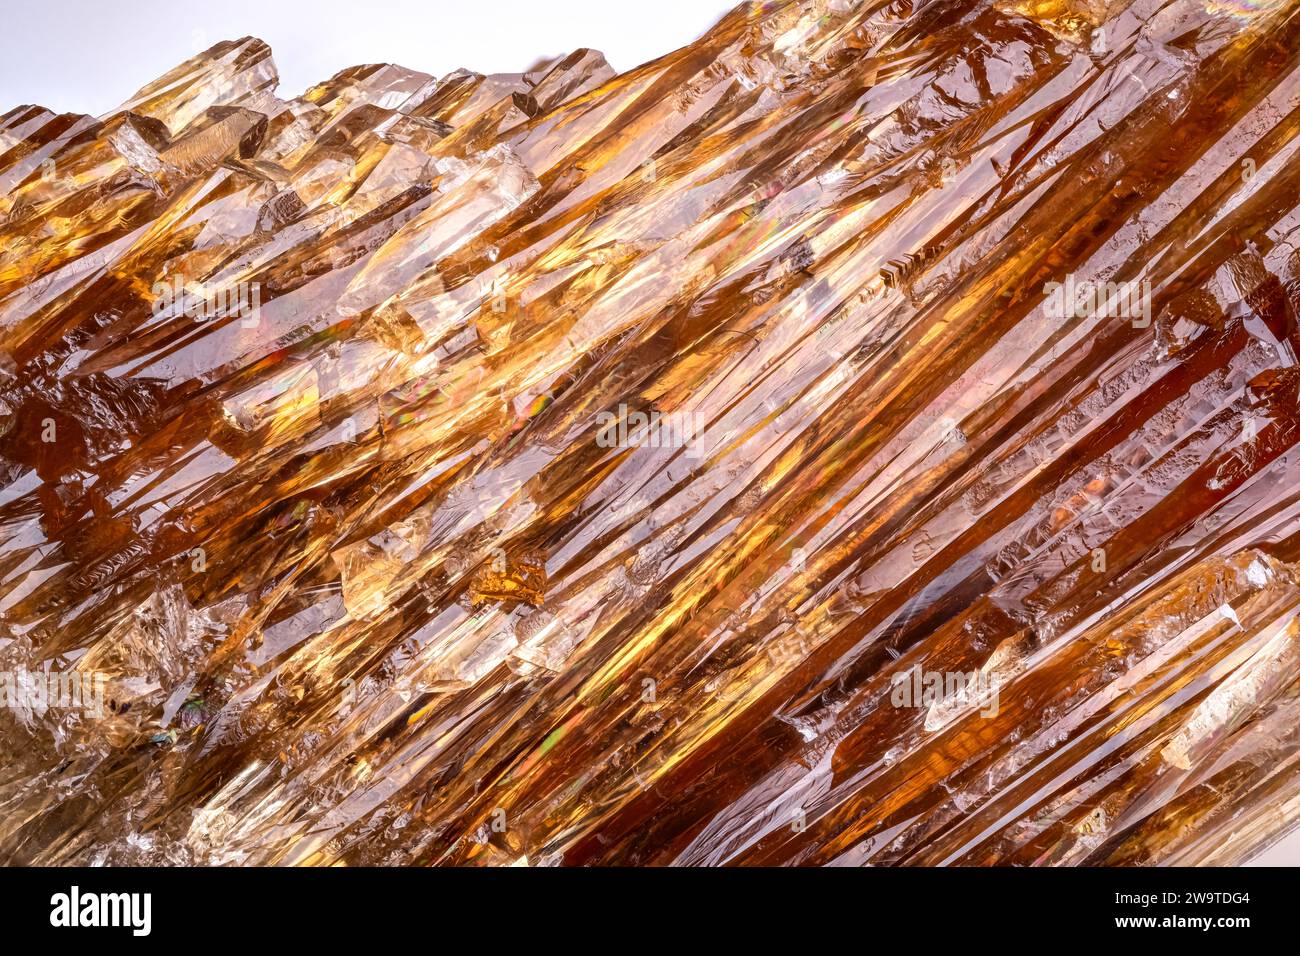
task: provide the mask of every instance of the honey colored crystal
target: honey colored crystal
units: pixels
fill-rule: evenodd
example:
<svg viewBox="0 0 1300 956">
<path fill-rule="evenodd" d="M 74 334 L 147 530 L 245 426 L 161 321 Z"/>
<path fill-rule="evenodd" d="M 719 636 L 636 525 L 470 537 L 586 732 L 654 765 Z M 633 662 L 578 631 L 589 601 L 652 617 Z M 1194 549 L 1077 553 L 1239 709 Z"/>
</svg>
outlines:
<svg viewBox="0 0 1300 956">
<path fill-rule="evenodd" d="M 740 6 L 692 45 L 621 75 L 587 49 L 515 74 L 432 77 L 394 65 L 355 66 L 292 100 L 279 99 L 270 49 L 256 38 L 218 43 L 98 120 L 21 105 L 0 117 L 0 672 L 73 674 L 106 683 L 104 713 L 18 701 L 0 710 L 0 860 L 9 863 L 983 865 L 1240 864 L 1300 823 L 1300 160 L 1300 1 L 787 1 Z M 911 675 L 963 675 L 996 692 L 997 704 L 951 697 L 901 707 L 894 697 Z M 1053 295 L 1107 283 L 1133 291 L 1126 309 L 1054 307 Z"/>
</svg>

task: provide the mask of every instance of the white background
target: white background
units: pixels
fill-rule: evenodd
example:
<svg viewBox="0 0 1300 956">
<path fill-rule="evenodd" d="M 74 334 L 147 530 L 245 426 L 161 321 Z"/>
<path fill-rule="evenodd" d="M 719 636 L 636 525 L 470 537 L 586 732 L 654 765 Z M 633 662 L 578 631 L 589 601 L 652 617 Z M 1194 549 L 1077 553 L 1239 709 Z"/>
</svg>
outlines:
<svg viewBox="0 0 1300 956">
<path fill-rule="evenodd" d="M 57 0 L 6 3 L 0 10 L 0 114 L 20 104 L 37 104 L 55 111 L 101 115 L 128 99 L 132 93 L 186 59 L 220 41 L 253 35 L 269 43 L 282 79 L 277 93 L 288 100 L 350 65 L 392 62 L 439 77 L 461 67 L 484 73 L 525 71 L 541 58 L 585 47 L 601 51 L 620 73 L 694 41 L 736 3 L 725 0 L 315 0 Z"/>
</svg>

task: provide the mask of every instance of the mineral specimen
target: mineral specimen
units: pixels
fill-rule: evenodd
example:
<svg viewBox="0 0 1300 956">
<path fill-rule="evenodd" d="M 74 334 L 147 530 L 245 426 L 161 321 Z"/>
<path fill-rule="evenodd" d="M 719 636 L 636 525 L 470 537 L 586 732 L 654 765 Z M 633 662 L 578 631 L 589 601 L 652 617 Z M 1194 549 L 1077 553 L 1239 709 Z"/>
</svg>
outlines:
<svg viewBox="0 0 1300 956">
<path fill-rule="evenodd" d="M 360 65 L 285 101 L 267 45 L 253 38 L 223 42 L 177 67 L 100 120 L 21 105 L 0 118 L 0 862 L 18 863 L 369 864 L 1202 864 L 1246 861 L 1300 823 L 1300 3 L 1295 0 L 789 0 L 741 5 L 695 43 L 622 75 L 585 48 L 521 74 L 429 76 L 394 65 Z"/>
</svg>

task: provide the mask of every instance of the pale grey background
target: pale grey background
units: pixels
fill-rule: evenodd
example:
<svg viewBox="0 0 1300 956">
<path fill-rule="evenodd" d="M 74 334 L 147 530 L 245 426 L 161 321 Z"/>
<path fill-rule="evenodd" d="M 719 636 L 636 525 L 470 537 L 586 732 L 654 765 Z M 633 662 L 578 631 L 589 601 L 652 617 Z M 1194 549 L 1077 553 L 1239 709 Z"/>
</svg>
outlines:
<svg viewBox="0 0 1300 956">
<path fill-rule="evenodd" d="M 281 78 L 278 95 L 290 99 L 349 65 L 388 62 L 440 76 L 461 67 L 484 73 L 524 71 L 539 59 L 585 47 L 600 50 L 620 73 L 693 41 L 736 4 L 725 0 L 336 0 L 172 0 L 4 0 L 0 5 L 0 113 L 27 102 L 58 111 L 101 115 L 180 62 L 222 40 L 254 35 L 271 45 Z"/>
</svg>

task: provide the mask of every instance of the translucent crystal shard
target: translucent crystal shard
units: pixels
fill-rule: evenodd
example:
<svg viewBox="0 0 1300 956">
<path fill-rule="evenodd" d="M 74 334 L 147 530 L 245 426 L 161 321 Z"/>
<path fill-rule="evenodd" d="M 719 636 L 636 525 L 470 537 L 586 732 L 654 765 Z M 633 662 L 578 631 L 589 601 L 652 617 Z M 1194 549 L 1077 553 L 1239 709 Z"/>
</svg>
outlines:
<svg viewBox="0 0 1300 956">
<path fill-rule="evenodd" d="M 266 44 L 251 38 L 217 44 L 97 119 L 18 105 L 0 119 L 0 861 L 15 863 L 474 864 L 1198 864 L 1244 862 L 1300 824 L 1300 2 L 1183 0 L 782 0 L 738 7 L 692 45 L 622 74 L 586 48 L 515 74 L 430 76 L 390 64 L 354 67 L 286 101 Z"/>
</svg>

